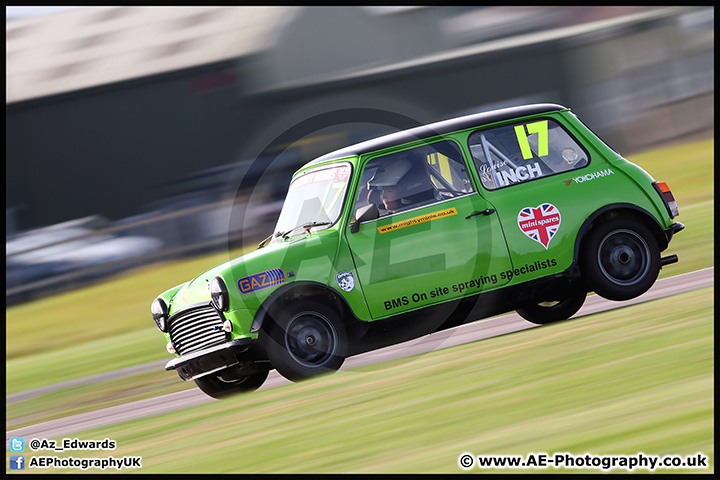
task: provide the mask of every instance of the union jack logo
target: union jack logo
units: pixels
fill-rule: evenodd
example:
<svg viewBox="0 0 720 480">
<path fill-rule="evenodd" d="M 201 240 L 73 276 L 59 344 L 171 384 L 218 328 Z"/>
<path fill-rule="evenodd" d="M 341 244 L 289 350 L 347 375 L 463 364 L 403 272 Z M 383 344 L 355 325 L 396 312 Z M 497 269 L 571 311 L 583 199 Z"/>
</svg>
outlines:
<svg viewBox="0 0 720 480">
<path fill-rule="evenodd" d="M 524 234 L 533 240 L 541 244 L 547 250 L 550 242 L 557 232 L 561 222 L 561 216 L 559 210 L 553 205 L 549 203 L 544 203 L 536 207 L 526 207 L 521 210 L 518 215 L 518 226 Z"/>
</svg>

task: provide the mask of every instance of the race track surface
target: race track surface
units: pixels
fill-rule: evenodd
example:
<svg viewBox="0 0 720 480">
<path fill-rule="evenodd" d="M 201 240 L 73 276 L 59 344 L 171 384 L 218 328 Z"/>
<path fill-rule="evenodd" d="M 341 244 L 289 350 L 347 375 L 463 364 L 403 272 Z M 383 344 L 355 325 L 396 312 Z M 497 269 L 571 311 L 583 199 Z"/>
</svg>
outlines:
<svg viewBox="0 0 720 480">
<path fill-rule="evenodd" d="M 10 437 L 51 438 L 69 435 L 81 431 L 181 409 L 210 402 L 216 401 L 196 388 L 170 394 L 55 420 L 6 432 L 6 444 Z M 341 369 L 348 370 L 359 367 L 412 356 L 458 345 L 538 327 L 524 320 L 516 312 L 468 324 L 381 349 L 348 358 Z M 714 285 L 714 267 L 659 280 L 647 293 L 632 300 L 621 302 L 608 301 L 595 295 L 588 296 L 584 306 L 572 319 L 686 292 Z M 163 368 L 163 361 L 67 382 L 61 385 L 93 382 L 150 368 Z M 60 387 L 50 386 L 27 392 L 22 392 L 6 397 L 6 404 L 43 393 Z M 274 388 L 291 383 L 273 370 L 261 389 Z"/>
</svg>

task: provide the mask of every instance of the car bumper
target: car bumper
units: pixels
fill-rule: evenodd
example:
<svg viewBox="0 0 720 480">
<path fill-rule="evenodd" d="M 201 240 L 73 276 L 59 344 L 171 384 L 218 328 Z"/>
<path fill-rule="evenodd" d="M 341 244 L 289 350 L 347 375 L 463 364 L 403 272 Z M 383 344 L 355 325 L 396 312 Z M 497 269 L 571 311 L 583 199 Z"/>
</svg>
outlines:
<svg viewBox="0 0 720 480">
<path fill-rule="evenodd" d="M 168 362 L 165 366 L 165 371 L 176 370 L 178 374 L 183 380 L 188 381 L 237 365 L 241 362 L 241 355 L 249 350 L 255 340 L 250 338 L 244 338 L 224 343 L 202 350 L 178 357 Z"/>
<path fill-rule="evenodd" d="M 669 229 L 665 231 L 665 233 L 668 243 L 670 242 L 674 235 L 675 234 L 681 231 L 685 228 L 685 225 L 679 222 L 678 222 L 671 224 L 671 225 Z"/>
</svg>

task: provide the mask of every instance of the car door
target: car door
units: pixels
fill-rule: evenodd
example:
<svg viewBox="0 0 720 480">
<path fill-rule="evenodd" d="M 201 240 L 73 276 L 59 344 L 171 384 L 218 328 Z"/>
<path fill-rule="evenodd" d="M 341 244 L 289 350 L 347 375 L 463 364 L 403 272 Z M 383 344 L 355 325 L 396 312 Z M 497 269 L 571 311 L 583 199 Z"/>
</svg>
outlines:
<svg viewBox="0 0 720 480">
<path fill-rule="evenodd" d="M 597 207 L 592 203 L 614 194 L 609 192 L 593 194 L 586 189 L 580 193 L 574 184 L 579 169 L 586 169 L 590 163 L 590 155 L 559 122 L 551 118 L 536 118 L 525 121 L 476 131 L 469 136 L 468 144 L 487 198 L 495 202 L 511 253 L 514 267 L 513 284 L 560 272 L 568 268 L 573 260 L 576 233 L 586 216 Z M 598 178 L 614 174 L 609 168 L 598 173 Z"/>
<path fill-rule="evenodd" d="M 354 234 L 349 227 L 346 234 L 360 284 L 373 320 L 497 288 L 509 280 L 502 273 L 512 269 L 509 252 L 494 207 L 473 189 L 464 159 L 457 145 L 449 139 L 435 143 L 371 158 L 364 164 L 354 210 L 373 203 L 378 207 L 379 217 L 362 223 Z M 392 186 L 400 190 L 394 199 L 382 198 Z"/>
</svg>

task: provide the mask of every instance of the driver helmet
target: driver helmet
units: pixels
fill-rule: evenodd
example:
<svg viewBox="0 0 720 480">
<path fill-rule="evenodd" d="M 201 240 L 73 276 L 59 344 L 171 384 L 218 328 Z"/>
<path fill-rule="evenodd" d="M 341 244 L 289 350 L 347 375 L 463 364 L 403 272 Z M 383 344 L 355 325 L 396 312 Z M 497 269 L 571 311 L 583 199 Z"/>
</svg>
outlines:
<svg viewBox="0 0 720 480">
<path fill-rule="evenodd" d="M 430 179 L 423 161 L 422 155 L 415 153 L 403 158 L 389 160 L 377 169 L 373 176 L 368 182 L 368 189 L 387 187 L 395 187 L 396 194 L 402 205 L 410 205 L 434 198 L 434 188 Z"/>
</svg>

